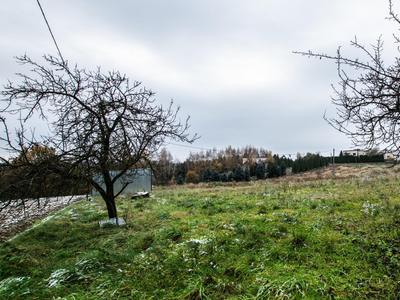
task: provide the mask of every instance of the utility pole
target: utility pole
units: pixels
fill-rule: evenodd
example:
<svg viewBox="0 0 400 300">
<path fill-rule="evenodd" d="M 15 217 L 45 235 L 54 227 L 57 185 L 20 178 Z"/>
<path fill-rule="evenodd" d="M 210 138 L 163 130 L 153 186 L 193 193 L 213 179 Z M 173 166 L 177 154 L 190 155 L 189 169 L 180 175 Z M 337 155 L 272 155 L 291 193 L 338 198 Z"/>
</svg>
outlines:
<svg viewBox="0 0 400 300">
<path fill-rule="evenodd" d="M 335 149 L 333 149 L 333 160 L 332 158 L 333 166 L 333 176 L 335 176 Z"/>
</svg>

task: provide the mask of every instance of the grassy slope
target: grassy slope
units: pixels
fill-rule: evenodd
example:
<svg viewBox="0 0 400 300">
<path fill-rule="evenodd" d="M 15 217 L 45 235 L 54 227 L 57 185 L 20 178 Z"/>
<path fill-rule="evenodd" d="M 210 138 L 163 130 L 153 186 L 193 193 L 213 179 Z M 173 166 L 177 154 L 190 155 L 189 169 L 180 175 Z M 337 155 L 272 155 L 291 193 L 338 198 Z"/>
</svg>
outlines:
<svg viewBox="0 0 400 300">
<path fill-rule="evenodd" d="M 0 299 L 225 299 L 396 299 L 400 293 L 399 281 L 400 251 L 400 179 L 395 175 L 377 175 L 373 177 L 319 180 L 300 182 L 260 182 L 231 187 L 217 186 L 158 190 L 154 192 L 154 198 L 138 200 L 119 199 L 119 212 L 128 220 L 128 226 L 122 228 L 110 227 L 99 229 L 96 222 L 107 217 L 100 199 L 78 202 L 55 214 L 52 219 L 39 225 L 8 242 L 0 244 Z"/>
</svg>

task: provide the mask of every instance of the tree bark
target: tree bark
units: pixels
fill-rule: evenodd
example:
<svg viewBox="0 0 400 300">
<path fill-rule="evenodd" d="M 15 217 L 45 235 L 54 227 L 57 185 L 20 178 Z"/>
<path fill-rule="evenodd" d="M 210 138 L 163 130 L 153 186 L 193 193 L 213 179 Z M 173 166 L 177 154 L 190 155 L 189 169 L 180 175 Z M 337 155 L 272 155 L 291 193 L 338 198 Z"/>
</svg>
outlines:
<svg viewBox="0 0 400 300">
<path fill-rule="evenodd" d="M 114 185 L 109 173 L 108 172 L 104 175 L 106 190 L 106 199 L 104 199 L 106 203 L 108 214 L 110 219 L 113 218 L 117 218 L 117 211 L 115 201 L 114 189 Z"/>
<path fill-rule="evenodd" d="M 113 218 L 117 218 L 117 211 L 115 201 L 116 200 L 112 197 L 111 199 L 109 198 L 105 201 L 106 203 L 109 219 Z"/>
</svg>

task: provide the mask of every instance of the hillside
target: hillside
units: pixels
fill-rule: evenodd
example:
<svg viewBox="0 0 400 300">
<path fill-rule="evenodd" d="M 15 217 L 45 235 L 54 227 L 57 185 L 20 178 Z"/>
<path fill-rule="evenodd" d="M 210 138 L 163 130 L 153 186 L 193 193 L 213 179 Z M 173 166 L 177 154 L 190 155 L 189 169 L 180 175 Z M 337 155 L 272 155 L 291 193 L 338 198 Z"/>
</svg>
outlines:
<svg viewBox="0 0 400 300">
<path fill-rule="evenodd" d="M 331 165 L 325 168 L 321 168 L 306 172 L 297 174 L 292 174 L 283 179 L 285 180 L 292 181 L 310 180 L 333 179 L 340 179 L 359 178 L 359 179 L 377 176 L 394 175 L 398 174 L 400 170 L 399 166 L 395 166 L 391 164 L 335 164 L 335 175 L 333 175 L 333 166 Z"/>
</svg>

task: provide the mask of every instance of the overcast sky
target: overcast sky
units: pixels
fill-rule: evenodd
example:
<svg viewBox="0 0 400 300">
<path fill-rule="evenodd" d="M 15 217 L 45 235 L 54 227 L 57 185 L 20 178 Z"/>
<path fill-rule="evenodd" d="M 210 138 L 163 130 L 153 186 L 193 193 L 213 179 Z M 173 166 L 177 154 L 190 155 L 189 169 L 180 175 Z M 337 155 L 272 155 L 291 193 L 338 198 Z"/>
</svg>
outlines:
<svg viewBox="0 0 400 300">
<path fill-rule="evenodd" d="M 311 51 L 334 55 L 338 46 L 342 46 L 342 54 L 352 58 L 358 57 L 357 52 L 350 45 L 350 40 L 357 36 L 359 42 L 367 46 L 374 43 L 381 34 L 385 42 L 385 55 L 388 65 L 397 54 L 392 35 L 400 28 L 392 21 L 387 20 L 389 5 L 387 0 L 338 0 L 332 1 L 310 0 L 196 0 L 95 0 L 40 0 L 63 56 L 71 64 L 92 70 L 100 65 L 103 71 L 117 70 L 156 92 L 157 103 L 166 104 L 172 99 L 181 106 L 181 117 L 191 116 L 191 132 L 202 136 L 191 147 L 223 149 L 229 145 L 236 147 L 251 145 L 269 150 L 278 155 L 312 152 L 329 155 L 334 147 L 337 151 L 352 148 L 351 141 L 328 125 L 323 118 L 325 110 L 328 117 L 335 117 L 335 107 L 331 104 L 332 84 L 337 84 L 338 78 L 334 61 L 311 59 L 293 54 L 292 51 Z M 14 74 L 22 70 L 13 57 L 25 54 L 40 61 L 43 54 L 58 55 L 36 0 L 3 1 L 0 12 L 1 35 L 0 84 L 4 85 L 7 80 L 19 81 Z M 183 161 L 191 151 L 196 153 L 199 149 L 168 145 L 173 156 Z M 394 0 L 395 10 L 400 13 L 400 1 Z"/>
</svg>

